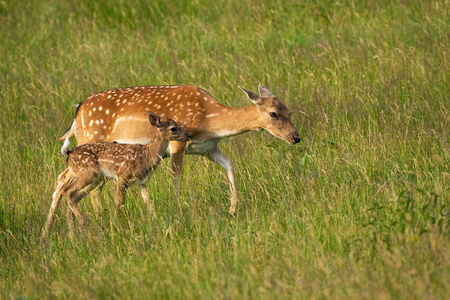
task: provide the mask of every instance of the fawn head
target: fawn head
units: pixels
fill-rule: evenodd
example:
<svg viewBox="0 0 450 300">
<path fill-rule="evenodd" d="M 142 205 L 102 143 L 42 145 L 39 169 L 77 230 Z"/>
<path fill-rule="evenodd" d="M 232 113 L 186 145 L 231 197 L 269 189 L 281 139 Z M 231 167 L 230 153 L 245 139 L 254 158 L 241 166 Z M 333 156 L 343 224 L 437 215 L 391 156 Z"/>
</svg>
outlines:
<svg viewBox="0 0 450 300">
<path fill-rule="evenodd" d="M 187 141 L 190 137 L 189 133 L 188 133 L 180 126 L 173 120 L 168 118 L 162 118 L 150 111 L 148 111 L 148 115 L 150 123 L 152 126 L 156 127 L 165 140 L 178 141 Z"/>
<path fill-rule="evenodd" d="M 268 131 L 273 135 L 291 144 L 299 143 L 301 139 L 299 134 L 291 123 L 291 118 L 292 112 L 277 98 L 274 95 L 270 90 L 263 86 L 259 85 L 259 95 L 253 92 L 240 87 L 247 95 L 247 96 L 259 109 L 260 114 L 259 119 L 260 128 Z"/>
</svg>

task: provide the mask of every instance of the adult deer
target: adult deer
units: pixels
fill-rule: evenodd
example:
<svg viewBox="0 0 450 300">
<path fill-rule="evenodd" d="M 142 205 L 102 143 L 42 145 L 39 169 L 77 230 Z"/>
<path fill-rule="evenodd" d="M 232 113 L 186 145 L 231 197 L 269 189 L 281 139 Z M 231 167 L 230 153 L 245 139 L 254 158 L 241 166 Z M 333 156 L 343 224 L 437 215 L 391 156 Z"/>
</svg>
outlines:
<svg viewBox="0 0 450 300">
<path fill-rule="evenodd" d="M 147 127 L 142 125 L 148 121 L 146 111 L 150 110 L 163 117 L 169 117 L 184 127 L 191 137 L 190 142 L 171 141 L 166 155 L 170 155 L 176 190 L 180 191 L 179 181 L 185 154 L 199 154 L 220 165 L 226 169 L 231 188 L 231 204 L 229 212 L 235 214 L 238 201 L 233 163 L 219 148 L 218 143 L 222 138 L 239 134 L 253 130 L 265 129 L 275 136 L 291 144 L 300 143 L 300 136 L 291 123 L 291 112 L 267 87 L 259 86 L 259 95 L 253 92 L 240 87 L 254 105 L 242 108 L 236 108 L 225 106 L 202 89 L 194 86 L 182 85 L 170 85 L 166 86 L 142 86 L 107 90 L 90 96 L 78 106 L 76 113 L 71 126 L 60 139 L 75 136 L 79 145 L 91 142 L 113 142 L 146 144 L 150 139 L 153 133 Z"/>
</svg>

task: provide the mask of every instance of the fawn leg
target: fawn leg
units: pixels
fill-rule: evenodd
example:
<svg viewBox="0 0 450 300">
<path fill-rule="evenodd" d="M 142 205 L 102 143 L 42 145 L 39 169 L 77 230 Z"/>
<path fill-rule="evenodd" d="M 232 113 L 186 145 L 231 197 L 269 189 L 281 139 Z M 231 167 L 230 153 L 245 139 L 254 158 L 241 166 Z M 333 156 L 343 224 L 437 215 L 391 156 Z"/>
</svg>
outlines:
<svg viewBox="0 0 450 300">
<path fill-rule="evenodd" d="M 60 187 L 59 189 L 57 188 L 53 195 L 53 199 L 47 220 L 42 231 L 40 239 L 43 240 L 46 238 L 52 226 L 54 219 L 54 215 L 62 197 L 62 195 L 60 191 Z"/>
<path fill-rule="evenodd" d="M 141 195 L 144 201 L 147 205 L 152 216 L 152 217 L 156 217 L 155 210 L 154 212 L 154 207 L 152 201 L 150 201 L 149 196 L 148 188 L 147 187 L 144 183 L 140 185 L 140 189 Z"/>
<path fill-rule="evenodd" d="M 80 190 L 77 189 L 77 184 L 69 188 L 66 195 L 68 195 L 67 199 L 67 216 L 70 234 L 71 238 L 75 238 L 74 215 L 80 224 L 82 231 L 84 232 L 86 224 L 86 220 L 84 216 L 81 212 L 78 206 L 78 202 L 87 195 L 90 191 L 96 187 L 96 184 L 90 183 L 84 187 Z"/>
<path fill-rule="evenodd" d="M 128 183 L 124 180 L 120 178 L 119 178 L 117 182 L 116 197 L 115 203 L 118 210 L 120 210 L 120 207 L 124 205 L 125 201 L 125 197 L 126 191 L 128 187 Z"/>
<path fill-rule="evenodd" d="M 52 226 L 54 220 L 54 216 L 57 208 L 63 195 L 62 190 L 65 186 L 73 181 L 75 177 L 73 173 L 68 169 L 67 169 L 58 176 L 57 187 L 52 197 L 52 202 L 48 217 L 41 234 L 40 240 L 43 241 L 47 236 Z"/>
<path fill-rule="evenodd" d="M 99 199 L 104 185 L 104 181 L 102 181 L 98 186 L 89 193 L 91 199 L 91 203 L 97 216 L 101 216 L 102 208 L 103 210 L 101 203 Z"/>
<path fill-rule="evenodd" d="M 71 208 L 67 202 L 66 213 L 66 214 L 69 230 L 69 236 L 71 240 L 74 240 L 76 236 L 74 223 L 75 217 L 74 213 L 73 213 Z"/>
</svg>

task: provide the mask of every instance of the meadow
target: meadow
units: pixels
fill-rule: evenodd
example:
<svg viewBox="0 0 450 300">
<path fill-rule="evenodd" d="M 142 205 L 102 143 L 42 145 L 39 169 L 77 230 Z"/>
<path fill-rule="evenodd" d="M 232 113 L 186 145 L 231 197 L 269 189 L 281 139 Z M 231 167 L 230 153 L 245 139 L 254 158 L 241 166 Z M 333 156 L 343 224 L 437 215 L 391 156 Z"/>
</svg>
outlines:
<svg viewBox="0 0 450 300">
<path fill-rule="evenodd" d="M 84 298 L 157 299 L 445 299 L 450 293 L 450 1 L 271 0 L 165 1 L 120 0 L 114 1 L 5 0 L 0 6 L 0 299 L 80 299 Z M 114 204 L 114 184 L 108 183 L 101 198 L 104 213 L 96 217 L 88 196 L 79 204 L 88 221 L 86 236 L 69 239 L 64 202 L 60 206 L 48 243 L 37 242 L 47 215 L 58 175 L 65 167 L 58 139 L 69 126 L 75 112 L 74 105 L 96 92 L 117 87 L 162 84 L 187 84 L 201 86 L 224 104 L 241 108 L 251 104 L 237 85 L 257 92 L 258 83 L 268 87 L 293 111 L 293 122 L 303 141 L 294 147 L 264 132 L 251 132 L 221 141 L 221 149 L 234 161 L 240 200 L 236 217 L 229 216 L 229 186 L 224 170 L 200 156 L 188 156 L 185 161 L 180 214 L 177 210 L 168 159 L 164 161 L 147 184 L 158 216 L 152 220 L 136 188 L 129 191 L 123 215 L 116 216 Z"/>
</svg>

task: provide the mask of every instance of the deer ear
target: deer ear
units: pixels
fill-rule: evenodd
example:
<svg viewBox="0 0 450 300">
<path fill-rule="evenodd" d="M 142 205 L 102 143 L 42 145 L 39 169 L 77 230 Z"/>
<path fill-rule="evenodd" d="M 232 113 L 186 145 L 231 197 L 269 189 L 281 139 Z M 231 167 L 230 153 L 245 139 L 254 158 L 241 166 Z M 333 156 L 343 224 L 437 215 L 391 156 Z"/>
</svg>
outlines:
<svg viewBox="0 0 450 300">
<path fill-rule="evenodd" d="M 253 103 L 258 105 L 262 104 L 262 103 L 259 96 L 255 93 L 246 89 L 241 87 L 242 86 L 238 86 L 241 90 L 245 92 L 247 96 Z"/>
<path fill-rule="evenodd" d="M 152 126 L 157 127 L 157 128 L 161 126 L 161 118 L 157 115 L 150 111 L 148 111 L 148 114 L 149 120 Z"/>
<path fill-rule="evenodd" d="M 259 90 L 259 93 L 261 98 L 267 98 L 274 97 L 274 94 L 267 88 L 261 85 L 258 86 Z"/>
</svg>

